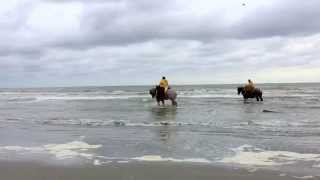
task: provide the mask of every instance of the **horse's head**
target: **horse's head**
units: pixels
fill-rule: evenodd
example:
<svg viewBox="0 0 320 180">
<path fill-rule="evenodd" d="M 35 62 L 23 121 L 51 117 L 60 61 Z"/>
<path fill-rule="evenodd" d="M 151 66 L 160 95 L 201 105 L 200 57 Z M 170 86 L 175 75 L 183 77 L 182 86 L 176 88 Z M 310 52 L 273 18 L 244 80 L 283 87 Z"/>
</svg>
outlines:
<svg viewBox="0 0 320 180">
<path fill-rule="evenodd" d="M 242 94 L 244 90 L 244 87 L 239 87 L 237 88 L 238 94 L 239 96 L 241 92 Z"/>
<path fill-rule="evenodd" d="M 149 93 L 152 97 L 153 99 L 156 95 L 156 88 L 153 88 L 149 90 Z"/>
</svg>

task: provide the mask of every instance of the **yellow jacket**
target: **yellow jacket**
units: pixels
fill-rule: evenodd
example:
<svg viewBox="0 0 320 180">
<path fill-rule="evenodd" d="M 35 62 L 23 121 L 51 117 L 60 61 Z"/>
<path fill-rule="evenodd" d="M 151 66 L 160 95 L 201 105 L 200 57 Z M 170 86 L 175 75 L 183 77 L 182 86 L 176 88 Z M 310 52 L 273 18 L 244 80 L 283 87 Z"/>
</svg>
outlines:
<svg viewBox="0 0 320 180">
<path fill-rule="evenodd" d="M 168 81 L 166 79 L 162 79 L 159 84 L 161 88 L 162 87 L 167 88 L 168 86 Z"/>
<path fill-rule="evenodd" d="M 255 88 L 253 83 L 251 82 L 252 83 L 248 83 L 245 87 L 245 91 L 248 92 L 253 92 Z"/>
</svg>

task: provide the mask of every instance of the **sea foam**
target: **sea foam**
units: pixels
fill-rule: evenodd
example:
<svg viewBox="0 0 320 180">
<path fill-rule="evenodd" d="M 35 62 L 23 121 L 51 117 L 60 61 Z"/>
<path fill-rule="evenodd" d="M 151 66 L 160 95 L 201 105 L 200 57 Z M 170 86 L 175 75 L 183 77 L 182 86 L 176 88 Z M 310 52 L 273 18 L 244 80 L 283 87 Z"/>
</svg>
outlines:
<svg viewBox="0 0 320 180">
<path fill-rule="evenodd" d="M 65 159 L 77 157 L 82 157 L 87 159 L 91 159 L 95 156 L 92 154 L 88 153 L 89 149 L 96 149 L 102 147 L 102 145 L 91 145 L 81 141 L 74 141 L 69 143 L 61 144 L 50 144 L 42 146 L 37 147 L 33 147 L 13 146 L 6 146 L 0 147 L 0 151 L 11 151 L 36 153 L 47 153 L 53 155 L 58 159 Z"/>
<path fill-rule="evenodd" d="M 157 162 L 163 162 L 168 161 L 175 162 L 179 162 L 202 163 L 208 163 L 212 162 L 206 159 L 200 158 L 191 158 L 183 159 L 169 158 L 165 158 L 161 156 L 157 155 L 147 155 L 145 156 L 144 156 L 132 158 L 132 160 L 142 161 Z"/>
<path fill-rule="evenodd" d="M 234 156 L 225 158 L 218 162 L 246 165 L 268 166 L 283 165 L 293 164 L 299 161 L 314 161 L 319 162 L 320 160 L 320 154 L 305 154 L 293 152 L 283 151 L 265 151 L 261 149 L 252 147 L 253 146 L 248 145 L 244 145 L 237 148 L 233 149 L 232 150 L 236 153 Z"/>
</svg>

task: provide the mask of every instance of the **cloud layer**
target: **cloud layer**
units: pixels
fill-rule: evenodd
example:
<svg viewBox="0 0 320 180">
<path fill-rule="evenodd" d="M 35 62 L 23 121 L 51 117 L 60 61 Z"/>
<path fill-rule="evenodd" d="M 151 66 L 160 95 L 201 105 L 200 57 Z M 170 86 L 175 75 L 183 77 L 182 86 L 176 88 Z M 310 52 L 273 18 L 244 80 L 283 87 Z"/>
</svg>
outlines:
<svg viewBox="0 0 320 180">
<path fill-rule="evenodd" d="M 108 85 L 143 84 L 154 84 L 162 75 L 166 75 L 174 83 L 242 83 L 248 78 L 252 78 L 259 82 L 293 82 L 320 81 L 320 54 L 318 50 L 320 46 L 320 1 L 315 0 L 301 1 L 296 0 L 240 1 L 229 0 L 221 1 L 199 0 L 166 0 L 162 1 L 144 0 L 96 0 L 92 1 L 76 0 L 15 0 L 0 6 L 0 85 L 4 87 L 21 86 Z"/>
</svg>

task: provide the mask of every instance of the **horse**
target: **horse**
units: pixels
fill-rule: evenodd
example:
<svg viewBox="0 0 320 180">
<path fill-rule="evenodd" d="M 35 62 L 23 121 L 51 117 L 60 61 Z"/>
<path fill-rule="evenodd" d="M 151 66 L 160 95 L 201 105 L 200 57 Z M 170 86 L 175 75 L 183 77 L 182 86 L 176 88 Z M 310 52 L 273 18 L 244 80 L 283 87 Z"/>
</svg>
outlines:
<svg viewBox="0 0 320 180">
<path fill-rule="evenodd" d="M 245 93 L 245 91 L 244 87 L 238 87 L 238 95 L 240 95 L 240 92 L 243 96 L 243 97 L 245 100 L 249 98 L 256 98 L 257 101 L 261 100 L 262 102 L 263 100 L 262 95 L 262 91 L 258 88 L 255 88 L 253 92 L 249 93 L 250 94 Z"/>
<path fill-rule="evenodd" d="M 171 100 L 172 104 L 172 105 L 176 106 L 179 104 L 176 101 L 177 94 L 176 91 L 170 88 L 167 91 L 167 93 L 165 93 L 165 89 L 163 87 L 157 86 L 156 87 L 149 90 L 149 94 L 153 97 L 151 98 L 156 98 L 158 105 L 160 105 L 160 100 L 164 106 L 165 102 L 165 100 Z"/>
</svg>

